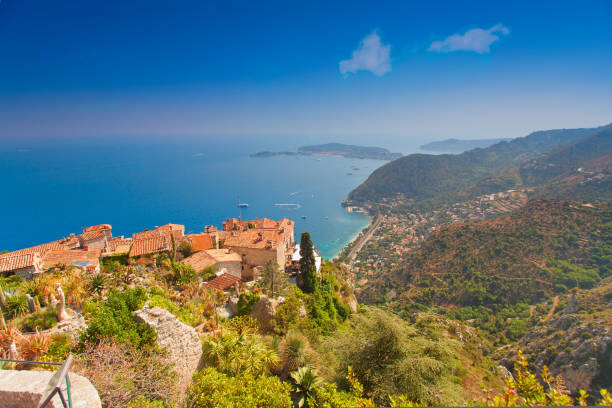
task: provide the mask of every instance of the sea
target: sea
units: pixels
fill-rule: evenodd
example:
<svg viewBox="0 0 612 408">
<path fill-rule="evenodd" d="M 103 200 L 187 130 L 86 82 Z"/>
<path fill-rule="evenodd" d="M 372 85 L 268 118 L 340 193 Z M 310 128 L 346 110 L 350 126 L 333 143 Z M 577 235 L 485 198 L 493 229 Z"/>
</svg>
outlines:
<svg viewBox="0 0 612 408">
<path fill-rule="evenodd" d="M 221 222 L 230 217 L 279 219 L 285 217 L 295 221 L 296 240 L 304 230 L 309 232 L 317 249 L 327 260 L 334 257 L 370 222 L 366 214 L 347 213 L 340 202 L 385 161 L 327 156 L 279 156 L 263 158 L 250 158 L 248 154 L 263 150 L 295 150 L 297 146 L 270 141 L 219 138 L 193 139 L 114 139 L 87 140 L 33 140 L 4 142 L 0 148 L 0 172 L 2 187 L 0 202 L 0 250 L 14 250 L 58 239 L 73 233 L 77 234 L 86 226 L 105 223 L 112 225 L 114 236 L 125 235 L 168 223 L 184 224 L 188 233 L 203 231 L 205 225 L 221 226 Z M 238 208 L 239 202 L 248 204 L 247 208 Z"/>
</svg>

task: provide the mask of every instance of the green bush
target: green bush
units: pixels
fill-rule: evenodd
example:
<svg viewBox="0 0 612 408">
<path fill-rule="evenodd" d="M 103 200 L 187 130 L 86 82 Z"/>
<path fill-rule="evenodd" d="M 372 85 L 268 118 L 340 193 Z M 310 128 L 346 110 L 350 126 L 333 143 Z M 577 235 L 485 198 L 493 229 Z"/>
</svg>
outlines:
<svg viewBox="0 0 612 408">
<path fill-rule="evenodd" d="M 202 322 L 202 317 L 194 314 L 187 308 L 176 304 L 166 297 L 157 294 L 152 296 L 149 300 L 149 305 L 152 307 L 160 307 L 167 310 L 174 315 L 181 321 L 191 326 L 196 326 Z"/>
<path fill-rule="evenodd" d="M 210 265 L 202 270 L 200 273 L 200 276 L 202 280 L 207 281 L 215 277 L 216 277 L 217 271 L 218 271 L 216 266 L 214 265 Z"/>
<path fill-rule="evenodd" d="M 23 331 L 33 332 L 37 330 L 45 330 L 49 329 L 57 324 L 57 314 L 55 310 L 51 309 L 46 309 L 46 310 L 28 315 L 22 322 L 21 326 Z"/>
<path fill-rule="evenodd" d="M 286 408 L 293 406 L 290 395 L 290 388 L 288 384 L 281 382 L 279 378 L 263 376 L 255 377 L 248 375 L 232 377 L 219 372 L 213 368 L 208 367 L 195 374 L 187 395 L 188 406 L 194 408 L 228 408 L 251 407 Z"/>
<path fill-rule="evenodd" d="M 256 293 L 252 292 L 245 292 L 240 295 L 237 305 L 237 316 L 242 316 L 250 314 L 253 305 L 260 299 L 260 295 Z"/>
<path fill-rule="evenodd" d="M 83 307 L 83 311 L 87 318 L 88 327 L 81 335 L 81 346 L 85 343 L 97 342 L 102 338 L 112 338 L 119 342 L 127 342 L 139 346 L 152 345 L 156 337 L 155 330 L 144 323 L 136 322 L 132 312 L 141 308 L 147 298 L 146 292 L 141 286 L 134 289 L 127 289 L 121 292 L 116 290 L 109 292 L 106 301 L 87 301 Z"/>
</svg>

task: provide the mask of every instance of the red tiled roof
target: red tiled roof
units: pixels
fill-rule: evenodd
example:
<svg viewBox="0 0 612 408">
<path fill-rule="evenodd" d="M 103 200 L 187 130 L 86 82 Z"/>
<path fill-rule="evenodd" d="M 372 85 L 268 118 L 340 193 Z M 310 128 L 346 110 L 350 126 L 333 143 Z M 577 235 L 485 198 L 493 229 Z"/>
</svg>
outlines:
<svg viewBox="0 0 612 408">
<path fill-rule="evenodd" d="M 101 230 L 110 230 L 112 229 L 111 225 L 107 224 L 98 224 L 100 225 L 96 225 L 84 228 L 83 231 L 84 232 L 96 231 Z"/>
<path fill-rule="evenodd" d="M 82 233 L 84 234 L 79 235 L 79 238 L 83 241 L 90 241 L 98 239 L 103 238 L 106 236 L 106 230 L 101 229 L 103 230 L 96 230 L 86 231 Z"/>
<path fill-rule="evenodd" d="M 191 241 L 194 251 L 198 251 L 210 249 L 214 248 L 212 238 L 210 234 L 203 233 L 199 234 L 190 234 L 186 237 Z"/>
<path fill-rule="evenodd" d="M 9 272 L 14 270 L 33 266 L 39 256 L 39 253 L 23 253 L 19 254 L 11 253 L 0 256 L 0 272 Z"/>
<path fill-rule="evenodd" d="M 224 273 L 214 278 L 206 283 L 206 286 L 215 289 L 223 291 L 233 286 L 237 283 L 241 281 L 241 278 L 235 276 L 227 273 Z"/>
<path fill-rule="evenodd" d="M 60 241 L 54 241 L 52 242 L 43 244 L 32 247 L 22 249 L 7 253 L 7 254 L 0 255 L 0 257 L 4 257 L 14 255 L 28 254 L 39 253 L 41 257 L 47 252 L 51 250 L 56 250 L 67 249 Z"/>
<path fill-rule="evenodd" d="M 116 252 L 121 253 L 125 253 L 129 252 L 131 246 L 133 241 L 131 238 L 124 239 L 123 237 L 116 237 L 107 242 L 106 252 L 110 253 L 114 253 Z"/>
<path fill-rule="evenodd" d="M 102 250 L 59 250 L 47 252 L 43 258 L 43 268 L 49 268 L 58 264 L 70 265 L 78 261 L 90 261 L 90 264 L 86 266 L 88 270 L 95 270 L 99 263 L 99 258 Z"/>
<path fill-rule="evenodd" d="M 196 272 L 199 272 L 208 267 L 216 263 L 215 259 L 208 254 L 204 251 L 200 251 L 195 253 L 188 257 L 182 260 L 182 262 L 193 267 Z"/>
<path fill-rule="evenodd" d="M 268 248 L 268 249 L 275 248 L 283 242 L 283 235 L 280 230 L 274 229 L 249 229 L 249 230 L 230 233 L 224 242 L 224 246 L 230 247 L 238 247 L 257 248 L 261 249 Z"/>
<path fill-rule="evenodd" d="M 137 239 L 133 241 L 132 247 L 130 250 L 130 256 L 137 256 L 149 254 L 158 253 L 170 249 L 170 240 L 165 236 L 153 236 L 152 238 L 144 239 Z"/>
</svg>

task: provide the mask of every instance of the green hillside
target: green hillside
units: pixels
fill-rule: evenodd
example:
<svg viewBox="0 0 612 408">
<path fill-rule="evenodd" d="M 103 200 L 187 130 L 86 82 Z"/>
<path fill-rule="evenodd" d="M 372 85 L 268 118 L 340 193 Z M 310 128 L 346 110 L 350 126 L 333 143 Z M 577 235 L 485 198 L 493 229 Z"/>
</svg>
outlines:
<svg viewBox="0 0 612 408">
<path fill-rule="evenodd" d="M 612 211 L 608 202 L 594 206 L 560 200 L 533 200 L 524 207 L 507 216 L 481 221 L 451 224 L 434 233 L 403 265 L 380 276 L 360 294 L 361 298 L 367 302 L 381 302 L 391 298 L 396 307 L 433 306 L 473 306 L 512 305 L 520 302 L 535 303 L 574 287 L 590 288 L 612 273 Z"/>
<path fill-rule="evenodd" d="M 404 157 L 389 163 L 373 172 L 367 180 L 350 193 L 349 200 L 356 203 L 373 203 L 395 199 L 400 195 L 417 205 L 428 207 L 469 199 L 480 194 L 487 194 L 510 188 L 521 183 L 520 177 L 500 177 L 501 174 L 509 174 L 515 169 L 527 162 L 540 159 L 544 155 L 555 153 L 559 156 L 550 156 L 555 160 L 561 160 L 565 156 L 572 157 L 578 160 L 598 154 L 602 150 L 594 149 L 594 146 L 607 146 L 612 124 L 605 127 L 585 129 L 566 129 L 535 132 L 525 137 L 499 143 L 484 149 L 476 149 L 457 155 L 435 155 L 415 154 Z M 564 147 L 570 146 L 597 134 L 602 136 L 588 143 L 577 145 L 574 150 L 564 151 Z"/>
</svg>

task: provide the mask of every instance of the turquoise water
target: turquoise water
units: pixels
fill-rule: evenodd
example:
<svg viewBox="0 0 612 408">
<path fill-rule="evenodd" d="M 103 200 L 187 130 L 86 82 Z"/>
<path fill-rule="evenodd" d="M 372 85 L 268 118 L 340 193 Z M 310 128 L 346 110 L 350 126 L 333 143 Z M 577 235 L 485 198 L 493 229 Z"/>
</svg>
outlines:
<svg viewBox="0 0 612 408">
<path fill-rule="evenodd" d="M 0 237 L 0 249 L 14 250 L 67 236 L 71 232 L 78 233 L 83 226 L 104 223 L 113 225 L 113 235 L 130 235 L 134 232 L 171 222 L 185 224 L 187 231 L 198 232 L 207 224 L 220 226 L 225 218 L 238 216 L 237 199 L 250 205 L 242 210 L 243 218 L 266 217 L 277 219 L 284 217 L 293 219 L 296 224 L 296 240 L 302 231 L 309 231 L 315 244 L 326 258 L 334 257 L 369 221 L 364 214 L 347 214 L 339 203 L 375 169 L 386 162 L 373 160 L 347 159 L 339 157 L 296 157 L 248 158 L 249 153 L 265 149 L 274 150 L 269 144 L 239 141 L 154 141 L 147 144 L 115 141 L 89 142 L 64 141 L 37 143 L 14 142 L 0 147 L 0 171 L 4 198 L 0 202 L 0 220 L 3 228 Z M 293 206 L 277 206 L 273 204 L 298 204 Z"/>
</svg>

